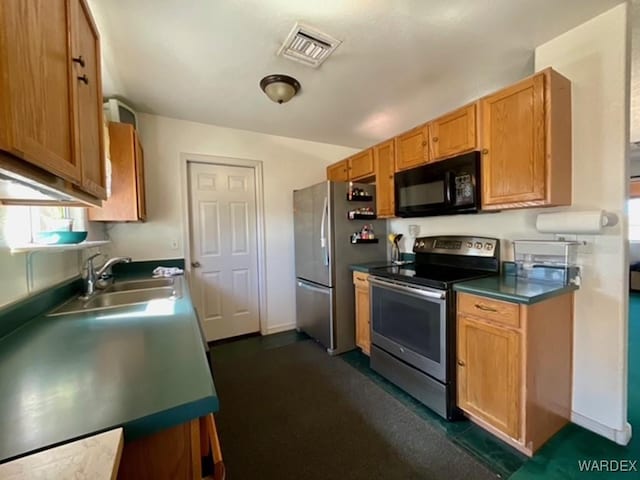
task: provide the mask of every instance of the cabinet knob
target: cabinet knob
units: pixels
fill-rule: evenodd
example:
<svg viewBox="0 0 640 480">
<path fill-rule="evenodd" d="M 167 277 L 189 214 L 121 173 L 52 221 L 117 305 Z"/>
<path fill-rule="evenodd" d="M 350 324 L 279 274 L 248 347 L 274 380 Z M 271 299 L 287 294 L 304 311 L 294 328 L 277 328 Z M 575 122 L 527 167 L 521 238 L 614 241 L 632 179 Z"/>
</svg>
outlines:
<svg viewBox="0 0 640 480">
<path fill-rule="evenodd" d="M 422 142 L 422 146 L 426 146 L 427 145 L 427 141 L 426 140 Z"/>
<path fill-rule="evenodd" d="M 85 67 L 85 61 L 82 55 L 81 55 L 77 57 L 73 57 L 72 60 L 74 63 L 78 63 L 81 67 Z"/>
<path fill-rule="evenodd" d="M 432 140 L 434 142 L 438 142 L 438 137 L 433 137 Z"/>
<path fill-rule="evenodd" d="M 487 155 L 489 153 L 488 148 L 487 150 L 486 148 L 482 150 L 482 154 L 485 155 Z"/>
<path fill-rule="evenodd" d="M 394 178 L 393 175 L 389 175 L 389 179 L 393 180 L 392 179 Z"/>
<path fill-rule="evenodd" d="M 461 360 L 458 360 L 457 363 L 459 366 L 463 367 L 465 366 L 465 362 Z"/>
<path fill-rule="evenodd" d="M 86 84 L 89 84 L 89 80 L 86 74 L 77 77 L 79 81 L 80 81 Z"/>
<path fill-rule="evenodd" d="M 201 266 L 200 262 L 196 261 L 194 262 L 192 262 L 191 265 L 193 268 L 200 268 Z"/>
</svg>

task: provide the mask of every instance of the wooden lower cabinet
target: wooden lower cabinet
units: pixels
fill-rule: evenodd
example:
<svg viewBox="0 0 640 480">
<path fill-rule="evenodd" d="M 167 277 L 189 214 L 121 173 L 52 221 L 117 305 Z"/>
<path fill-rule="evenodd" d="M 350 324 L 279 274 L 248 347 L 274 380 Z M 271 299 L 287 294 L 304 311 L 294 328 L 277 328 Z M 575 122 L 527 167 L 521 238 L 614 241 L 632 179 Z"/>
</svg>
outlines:
<svg viewBox="0 0 640 480">
<path fill-rule="evenodd" d="M 361 272 L 354 272 L 353 279 L 355 290 L 355 329 L 356 345 L 361 348 L 364 353 L 370 355 L 371 336 L 370 313 L 370 304 L 368 274 Z"/>
<path fill-rule="evenodd" d="M 125 444 L 118 471 L 118 480 L 199 480 L 203 478 L 202 463 L 203 457 L 212 456 L 214 465 L 214 473 L 213 480 L 224 479 L 225 471 L 213 415 L 210 415 L 193 420 Z"/>
<path fill-rule="evenodd" d="M 571 411 L 572 381 L 573 293 L 565 294 L 529 306 L 496 300 L 459 292 L 457 302 L 457 366 L 458 406 L 475 422 L 525 454 L 531 455 L 569 421 Z"/>
</svg>

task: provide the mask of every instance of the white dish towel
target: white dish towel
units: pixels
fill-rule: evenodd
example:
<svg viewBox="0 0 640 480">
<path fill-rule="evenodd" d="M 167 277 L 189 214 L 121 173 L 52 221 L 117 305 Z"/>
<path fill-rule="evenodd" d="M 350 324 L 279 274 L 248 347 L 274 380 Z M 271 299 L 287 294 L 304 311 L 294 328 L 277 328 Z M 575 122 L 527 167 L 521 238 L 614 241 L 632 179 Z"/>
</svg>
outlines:
<svg viewBox="0 0 640 480">
<path fill-rule="evenodd" d="M 153 270 L 153 277 L 168 277 L 180 275 L 184 274 L 184 270 L 176 267 L 165 267 L 159 266 Z"/>
</svg>

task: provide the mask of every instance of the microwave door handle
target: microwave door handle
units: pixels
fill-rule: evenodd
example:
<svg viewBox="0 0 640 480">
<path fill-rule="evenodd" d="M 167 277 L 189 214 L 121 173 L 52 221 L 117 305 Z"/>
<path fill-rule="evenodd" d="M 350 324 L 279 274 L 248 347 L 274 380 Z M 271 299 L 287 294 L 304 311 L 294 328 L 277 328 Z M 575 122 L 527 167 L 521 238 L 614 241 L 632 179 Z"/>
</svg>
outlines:
<svg viewBox="0 0 640 480">
<path fill-rule="evenodd" d="M 447 205 L 451 205 L 452 203 L 452 199 L 451 192 L 453 187 L 452 182 L 452 178 L 451 180 L 452 175 L 450 171 L 445 172 L 445 200 Z"/>
</svg>

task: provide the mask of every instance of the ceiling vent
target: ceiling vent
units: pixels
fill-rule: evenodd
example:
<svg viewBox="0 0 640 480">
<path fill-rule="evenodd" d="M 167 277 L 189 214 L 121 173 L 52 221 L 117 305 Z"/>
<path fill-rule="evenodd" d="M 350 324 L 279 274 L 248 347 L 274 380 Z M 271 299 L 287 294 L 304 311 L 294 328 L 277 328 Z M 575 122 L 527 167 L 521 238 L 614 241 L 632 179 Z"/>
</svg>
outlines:
<svg viewBox="0 0 640 480">
<path fill-rule="evenodd" d="M 315 68 L 319 67 L 333 52 L 342 42 L 316 29 L 300 23 L 296 23 L 278 52 L 278 54 L 295 61 Z"/>
</svg>

